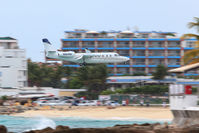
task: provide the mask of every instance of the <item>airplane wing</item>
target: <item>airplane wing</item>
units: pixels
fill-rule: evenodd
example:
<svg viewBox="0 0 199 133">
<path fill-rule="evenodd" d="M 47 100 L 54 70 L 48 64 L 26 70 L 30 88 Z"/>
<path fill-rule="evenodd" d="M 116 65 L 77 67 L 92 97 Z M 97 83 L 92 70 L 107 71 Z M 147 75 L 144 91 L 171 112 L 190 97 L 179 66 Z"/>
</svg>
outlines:
<svg viewBox="0 0 199 133">
<path fill-rule="evenodd" d="M 77 56 L 75 59 L 81 62 L 84 62 L 85 59 L 93 57 L 94 55 L 87 53 L 85 54 L 80 55 L 82 56 Z"/>
<path fill-rule="evenodd" d="M 74 59 L 78 60 L 82 60 L 83 59 L 83 55 L 79 56 L 78 56 Z"/>
</svg>

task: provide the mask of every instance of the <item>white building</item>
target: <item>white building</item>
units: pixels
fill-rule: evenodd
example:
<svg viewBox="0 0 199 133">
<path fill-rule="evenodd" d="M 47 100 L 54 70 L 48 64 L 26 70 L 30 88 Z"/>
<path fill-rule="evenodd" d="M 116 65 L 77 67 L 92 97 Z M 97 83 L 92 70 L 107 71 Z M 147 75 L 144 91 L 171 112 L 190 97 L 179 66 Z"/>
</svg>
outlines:
<svg viewBox="0 0 199 133">
<path fill-rule="evenodd" d="M 3 88 L 18 88 L 22 87 L 27 86 L 27 61 L 24 49 L 19 49 L 16 39 L 9 37 L 0 37 L 0 87 Z"/>
</svg>

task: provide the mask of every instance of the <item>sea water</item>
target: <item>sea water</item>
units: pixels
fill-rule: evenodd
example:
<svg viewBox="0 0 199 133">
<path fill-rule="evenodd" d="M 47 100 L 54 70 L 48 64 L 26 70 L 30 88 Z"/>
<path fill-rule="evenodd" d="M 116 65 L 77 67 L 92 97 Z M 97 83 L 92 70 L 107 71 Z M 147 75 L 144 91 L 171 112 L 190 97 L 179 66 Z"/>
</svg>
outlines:
<svg viewBox="0 0 199 133">
<path fill-rule="evenodd" d="M 8 129 L 9 132 L 21 133 L 25 131 L 35 130 L 38 129 L 42 129 L 48 127 L 54 128 L 58 125 L 61 125 L 68 126 L 71 128 L 88 128 L 86 127 L 92 128 L 96 128 L 111 127 L 118 124 L 133 124 L 154 123 L 158 123 L 156 122 L 162 123 L 166 121 L 169 122 L 169 120 L 157 120 L 131 119 L 122 119 L 118 118 L 108 119 L 99 119 L 83 118 L 73 117 L 51 118 L 41 117 L 43 116 L 29 118 L 23 117 L 19 117 L 3 115 L 0 115 L 0 125 L 5 125 Z"/>
</svg>

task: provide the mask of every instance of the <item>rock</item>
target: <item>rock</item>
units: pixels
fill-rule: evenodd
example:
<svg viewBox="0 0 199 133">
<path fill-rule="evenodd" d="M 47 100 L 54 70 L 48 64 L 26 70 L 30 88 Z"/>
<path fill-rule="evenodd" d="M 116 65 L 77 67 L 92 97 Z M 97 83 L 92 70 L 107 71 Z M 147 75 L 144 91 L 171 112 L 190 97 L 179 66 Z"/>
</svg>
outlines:
<svg viewBox="0 0 199 133">
<path fill-rule="evenodd" d="M 150 126 L 152 124 L 146 123 L 142 124 L 139 126 Z"/>
<path fill-rule="evenodd" d="M 49 127 L 47 127 L 47 128 L 39 130 L 34 130 L 33 132 L 33 130 L 25 132 L 23 133 L 53 133 L 54 131 L 55 130 Z"/>
<path fill-rule="evenodd" d="M 67 130 L 71 129 L 67 126 L 64 126 L 60 125 L 56 127 L 56 131 L 61 130 Z"/>
<path fill-rule="evenodd" d="M 0 133 L 7 133 L 7 128 L 5 126 L 1 125 L 0 126 Z"/>
<path fill-rule="evenodd" d="M 67 126 L 57 126 L 56 129 L 48 128 L 50 127 L 40 130 L 38 130 L 26 132 L 24 133 L 199 133 L 199 125 L 195 125 L 187 127 L 181 128 L 169 125 L 168 124 L 168 123 L 161 124 L 157 123 L 153 124 L 146 123 L 144 124 L 123 125 L 117 125 L 113 127 L 101 128 L 73 128 L 71 129 Z M 4 126 L 2 126 L 2 129 L 4 129 L 7 131 L 2 132 L 0 129 L 0 133 L 6 133 L 8 132 Z"/>
</svg>

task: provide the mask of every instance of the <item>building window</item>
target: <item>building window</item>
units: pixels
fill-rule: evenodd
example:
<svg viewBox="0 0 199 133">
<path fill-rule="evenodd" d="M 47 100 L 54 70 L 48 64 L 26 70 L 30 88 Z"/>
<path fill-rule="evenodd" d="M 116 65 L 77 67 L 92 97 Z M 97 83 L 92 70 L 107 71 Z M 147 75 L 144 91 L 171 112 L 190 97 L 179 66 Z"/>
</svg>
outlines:
<svg viewBox="0 0 199 133">
<path fill-rule="evenodd" d="M 180 42 L 169 42 L 168 45 L 168 47 L 180 47 Z"/>
<path fill-rule="evenodd" d="M 129 73 L 129 68 L 118 68 L 118 73 L 127 74 Z"/>
<path fill-rule="evenodd" d="M 180 56 L 180 50 L 169 50 L 168 52 L 168 56 Z"/>
<path fill-rule="evenodd" d="M 149 56 L 164 56 L 164 51 L 162 50 L 150 50 L 149 52 Z"/>
<path fill-rule="evenodd" d="M 118 53 L 122 56 L 129 56 L 129 50 L 119 50 Z"/>
<path fill-rule="evenodd" d="M 145 59 L 134 59 L 134 60 L 133 64 L 136 65 L 145 65 Z"/>
<path fill-rule="evenodd" d="M 145 47 L 145 42 L 143 41 L 139 41 L 137 42 L 133 42 L 133 47 Z"/>
<path fill-rule="evenodd" d="M 117 47 L 129 47 L 129 42 L 127 41 L 123 42 L 117 42 Z"/>
<path fill-rule="evenodd" d="M 13 58 L 13 56 L 5 56 L 5 58 Z"/>
<path fill-rule="evenodd" d="M 79 47 L 79 42 L 73 41 L 75 42 L 64 42 L 63 47 Z"/>
<path fill-rule="evenodd" d="M 145 56 L 145 51 L 143 50 L 135 50 L 137 51 L 133 51 L 133 56 Z"/>
<path fill-rule="evenodd" d="M 109 48 L 113 47 L 113 42 L 109 41 L 110 42 L 98 42 L 98 47 L 102 47 L 107 48 L 108 47 Z"/>
<path fill-rule="evenodd" d="M 164 61 L 164 59 L 150 59 L 149 61 L 149 65 L 156 65 L 165 64 Z"/>
<path fill-rule="evenodd" d="M 164 47 L 163 42 L 150 42 L 149 45 L 149 47 Z"/>
<path fill-rule="evenodd" d="M 132 73 L 145 73 L 145 68 L 134 68 L 134 72 Z"/>
<path fill-rule="evenodd" d="M 84 48 L 89 47 L 95 47 L 95 45 L 94 41 L 90 41 L 88 42 L 82 42 L 82 47 L 86 47 Z"/>
<path fill-rule="evenodd" d="M 0 66 L 2 68 L 10 68 L 10 66 Z"/>
</svg>

